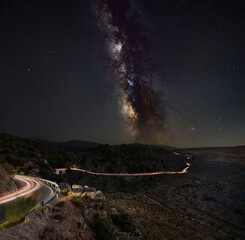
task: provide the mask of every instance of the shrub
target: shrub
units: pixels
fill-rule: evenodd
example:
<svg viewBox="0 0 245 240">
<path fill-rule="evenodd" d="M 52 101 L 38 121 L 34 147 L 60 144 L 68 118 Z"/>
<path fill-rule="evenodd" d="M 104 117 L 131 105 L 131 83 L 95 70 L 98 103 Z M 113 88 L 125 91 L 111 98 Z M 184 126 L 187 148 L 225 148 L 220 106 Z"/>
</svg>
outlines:
<svg viewBox="0 0 245 240">
<path fill-rule="evenodd" d="M 95 231 L 95 238 L 98 240 L 115 240 L 117 236 L 117 232 L 115 227 L 113 224 L 111 219 L 102 218 L 104 219 L 102 219 L 98 218 L 91 224 L 91 228 Z"/>
<path fill-rule="evenodd" d="M 113 224 L 114 224 L 120 228 L 122 230 L 120 231 L 127 232 L 131 232 L 135 230 L 135 227 L 133 223 L 133 219 L 132 216 L 127 213 L 120 213 L 122 214 L 117 214 L 113 216 L 112 221 L 113 219 Z"/>
<path fill-rule="evenodd" d="M 239 214 L 242 214 L 243 213 L 242 209 L 237 207 L 236 209 L 235 207 L 235 212 Z"/>
<path fill-rule="evenodd" d="M 80 207 L 84 207 L 85 205 L 84 201 L 80 198 L 78 197 L 74 198 L 73 197 L 72 201 L 75 206 Z"/>
<path fill-rule="evenodd" d="M 1 165 L 9 174 L 13 174 L 13 169 L 12 165 L 8 164 L 10 163 L 5 162 Z"/>
<path fill-rule="evenodd" d="M 24 167 L 21 167 L 20 169 L 19 167 L 18 174 L 27 175 L 29 174 L 29 172 L 28 168 Z"/>
<path fill-rule="evenodd" d="M 66 189 L 64 189 L 61 191 L 63 195 L 67 196 L 68 194 L 68 190 Z"/>
<path fill-rule="evenodd" d="M 4 148 L 2 151 L 3 154 L 11 154 L 12 152 L 10 148 Z"/>
</svg>

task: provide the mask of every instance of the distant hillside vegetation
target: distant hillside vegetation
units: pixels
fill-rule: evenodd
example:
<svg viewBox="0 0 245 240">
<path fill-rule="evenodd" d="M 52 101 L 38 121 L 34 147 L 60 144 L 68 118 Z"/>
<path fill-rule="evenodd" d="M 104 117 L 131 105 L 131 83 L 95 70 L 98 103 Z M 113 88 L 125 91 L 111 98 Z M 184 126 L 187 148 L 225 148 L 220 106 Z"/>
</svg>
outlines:
<svg viewBox="0 0 245 240">
<path fill-rule="evenodd" d="M 2 133 L 0 133 L 0 163 L 6 170 L 11 175 L 15 170 L 19 173 L 35 175 L 47 176 L 51 176 L 54 172 L 45 156 L 50 155 L 49 152 L 53 152 L 55 150 L 51 150 L 46 147 L 42 146 L 41 144 L 17 137 Z"/>
<path fill-rule="evenodd" d="M 152 146 L 148 145 L 136 144 L 130 144 L 126 145 L 124 144 L 122 145 L 116 145 L 112 146 L 106 145 L 91 149 L 87 149 L 78 153 L 77 154 L 76 160 L 71 162 L 71 164 L 75 164 L 82 168 L 93 171 L 97 172 L 122 173 L 122 172 L 133 173 L 146 172 L 163 171 L 182 170 L 186 165 L 186 158 L 184 155 L 180 156 L 175 155 L 172 151 L 165 149 Z"/>
<path fill-rule="evenodd" d="M 95 142 L 84 141 L 78 140 L 74 140 L 63 142 L 56 142 L 48 141 L 37 139 L 30 139 L 33 141 L 40 143 L 45 146 L 47 146 L 59 148 L 82 148 L 80 149 L 88 148 L 92 148 L 100 146 L 100 144 Z"/>
<path fill-rule="evenodd" d="M 126 144 L 110 146 L 108 145 L 102 145 L 92 148 L 62 148 L 48 147 L 36 142 L 16 137 L 6 134 L 0 133 L 0 164 L 5 165 L 5 169 L 10 173 L 15 170 L 19 173 L 41 176 L 48 179 L 54 179 L 56 177 L 54 173 L 54 168 L 70 167 L 75 165 L 81 168 L 92 171 L 98 172 L 121 173 L 125 172 L 130 173 L 139 173 L 159 171 L 175 171 L 182 170 L 186 165 L 186 159 L 185 155 L 177 155 L 171 150 L 148 145 L 136 144 Z"/>
</svg>

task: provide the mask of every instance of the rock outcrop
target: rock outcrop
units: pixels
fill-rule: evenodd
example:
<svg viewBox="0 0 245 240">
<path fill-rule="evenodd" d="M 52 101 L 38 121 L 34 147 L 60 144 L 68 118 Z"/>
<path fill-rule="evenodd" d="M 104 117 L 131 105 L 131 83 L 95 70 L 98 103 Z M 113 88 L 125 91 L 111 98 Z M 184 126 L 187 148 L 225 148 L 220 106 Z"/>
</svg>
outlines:
<svg viewBox="0 0 245 240">
<path fill-rule="evenodd" d="M 65 189 L 69 192 L 73 190 L 72 189 L 67 183 L 60 183 L 59 185 L 60 189 Z"/>
<path fill-rule="evenodd" d="M 14 184 L 9 177 L 8 173 L 6 172 L 4 168 L 0 166 L 0 194 L 2 194 L 15 189 L 15 185 Z"/>
<path fill-rule="evenodd" d="M 39 211 L 32 212 L 25 220 L 22 224 L 13 226 L 0 232 L 0 240 L 79 240 L 95 240 L 96 230 L 92 230 L 90 226 L 94 226 L 95 222 L 99 219 L 103 221 L 111 221 L 116 215 L 120 214 L 115 208 L 111 208 L 107 213 L 105 210 L 105 203 L 106 199 L 102 192 L 98 191 L 94 188 L 90 188 L 87 186 L 81 187 L 83 186 L 76 185 L 71 188 L 68 184 L 62 183 L 60 187 L 68 190 L 73 189 L 78 192 L 70 192 L 64 195 L 61 193 L 58 201 L 47 204 Z M 120 232 L 118 227 L 118 237 L 112 239 L 122 240 L 129 239 L 127 240 L 137 240 L 141 238 L 131 236 L 130 232 Z"/>
<path fill-rule="evenodd" d="M 77 185 L 73 184 L 72 187 L 72 191 L 76 193 L 82 193 L 83 191 L 83 187 L 81 185 Z"/>
<path fill-rule="evenodd" d="M 40 211 L 34 211 L 27 217 L 25 222 L 19 225 L 14 226 L 0 232 L 0 240 L 37 240 L 41 239 L 46 240 L 83 240 L 94 240 L 94 234 L 89 225 L 94 220 L 94 216 L 104 217 L 108 216 L 104 210 L 104 204 L 105 198 L 100 190 L 96 192 L 86 192 L 82 195 L 79 193 L 71 193 L 67 196 L 62 198 L 55 204 L 48 204 Z M 67 184 L 61 186 L 67 189 L 71 187 Z"/>
</svg>

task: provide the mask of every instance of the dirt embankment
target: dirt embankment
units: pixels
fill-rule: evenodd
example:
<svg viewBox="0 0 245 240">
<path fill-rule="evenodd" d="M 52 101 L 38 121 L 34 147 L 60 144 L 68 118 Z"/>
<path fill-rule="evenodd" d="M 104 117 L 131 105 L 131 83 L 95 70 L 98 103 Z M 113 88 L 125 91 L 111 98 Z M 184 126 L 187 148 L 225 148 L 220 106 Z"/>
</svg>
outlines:
<svg viewBox="0 0 245 240">
<path fill-rule="evenodd" d="M 10 179 L 7 173 L 4 168 L 0 166 L 0 194 L 2 194 L 9 191 L 14 190 L 14 186 L 13 183 L 11 183 Z"/>
</svg>

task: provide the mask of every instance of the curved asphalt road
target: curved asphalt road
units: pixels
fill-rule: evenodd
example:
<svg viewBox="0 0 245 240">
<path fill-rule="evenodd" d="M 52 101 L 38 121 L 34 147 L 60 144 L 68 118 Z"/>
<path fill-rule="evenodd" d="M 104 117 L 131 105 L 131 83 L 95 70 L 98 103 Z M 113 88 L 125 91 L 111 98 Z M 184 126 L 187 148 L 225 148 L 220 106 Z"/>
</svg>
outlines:
<svg viewBox="0 0 245 240">
<path fill-rule="evenodd" d="M 17 190 L 6 193 L 4 195 L 0 195 L 0 224 L 4 222 L 5 220 L 5 211 L 9 204 L 10 204 L 15 201 L 18 197 L 31 198 L 35 200 L 36 204 L 40 203 L 41 202 L 48 197 L 53 193 L 53 190 L 49 187 L 43 184 L 39 181 L 32 178 L 29 178 L 25 176 L 16 175 L 15 177 L 14 175 L 14 181 L 17 187 Z M 139 173 L 98 173 L 76 168 L 71 168 L 71 170 L 84 172 L 90 174 L 94 175 L 111 176 L 147 176 L 151 175 L 174 174 L 182 174 L 186 173 L 190 166 L 190 163 L 185 163 L 188 165 L 181 171 L 171 171 L 173 172 L 167 171 L 163 172 Z M 56 169 L 56 171 L 65 170 L 67 170 L 67 168 L 63 168 L 59 169 Z"/>
<path fill-rule="evenodd" d="M 85 169 L 74 168 L 70 168 L 70 170 L 83 172 L 86 173 L 94 175 L 107 176 L 146 176 L 155 175 L 172 174 L 182 174 L 186 173 L 191 164 L 190 163 L 186 163 L 187 165 L 188 166 L 181 171 L 163 171 L 159 172 L 143 173 L 99 173 L 85 170 Z M 59 171 L 64 171 L 68 169 L 66 168 L 60 168 L 55 170 L 58 172 Z"/>
<path fill-rule="evenodd" d="M 14 181 L 18 189 L 1 195 L 0 196 L 0 224 L 4 222 L 5 220 L 5 211 L 7 207 L 11 204 L 15 202 L 18 197 L 31 198 L 35 200 L 36 204 L 40 203 L 41 202 L 53 193 L 53 190 L 49 187 L 39 181 L 35 180 L 35 179 L 23 176 L 17 175 L 14 176 Z"/>
</svg>

